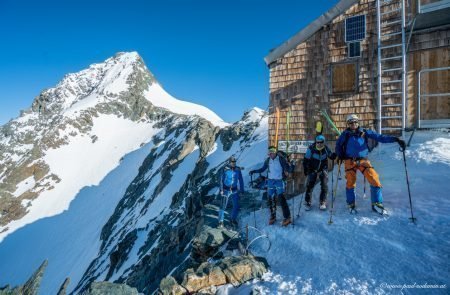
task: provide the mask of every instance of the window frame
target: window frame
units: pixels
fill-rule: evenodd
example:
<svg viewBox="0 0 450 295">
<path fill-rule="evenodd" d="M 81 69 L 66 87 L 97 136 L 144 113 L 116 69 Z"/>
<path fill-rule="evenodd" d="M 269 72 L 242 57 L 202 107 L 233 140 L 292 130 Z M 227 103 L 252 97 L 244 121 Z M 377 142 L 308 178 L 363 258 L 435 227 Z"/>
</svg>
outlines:
<svg viewBox="0 0 450 295">
<path fill-rule="evenodd" d="M 347 57 L 350 58 L 360 58 L 361 56 L 361 41 L 357 41 L 353 42 L 348 42 L 347 45 L 347 50 L 348 52 Z M 357 43 L 359 47 L 358 55 L 351 56 L 350 54 L 351 52 L 350 47 L 352 44 L 356 44 Z"/>
<path fill-rule="evenodd" d="M 352 59 L 352 60 L 340 62 L 330 63 L 329 72 L 330 70 L 330 80 L 329 95 L 340 95 L 351 94 L 355 94 L 359 93 L 359 80 L 360 64 L 358 60 Z M 355 66 L 355 85 L 354 89 L 348 91 L 336 92 L 333 91 L 333 67 L 335 66 L 344 65 L 347 64 L 354 64 Z"/>
</svg>

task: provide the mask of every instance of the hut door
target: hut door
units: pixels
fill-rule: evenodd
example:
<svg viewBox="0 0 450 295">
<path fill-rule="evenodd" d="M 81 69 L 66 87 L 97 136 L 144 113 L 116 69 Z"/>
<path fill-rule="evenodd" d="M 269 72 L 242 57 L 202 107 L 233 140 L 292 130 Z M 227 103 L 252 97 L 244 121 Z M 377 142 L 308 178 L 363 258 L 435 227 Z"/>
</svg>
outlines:
<svg viewBox="0 0 450 295">
<path fill-rule="evenodd" d="M 418 112 L 419 117 L 418 128 L 445 128 L 450 127 L 450 67 L 443 67 L 441 68 L 433 68 L 421 70 L 418 74 L 418 82 L 419 86 L 418 93 L 418 103 L 419 107 Z"/>
</svg>

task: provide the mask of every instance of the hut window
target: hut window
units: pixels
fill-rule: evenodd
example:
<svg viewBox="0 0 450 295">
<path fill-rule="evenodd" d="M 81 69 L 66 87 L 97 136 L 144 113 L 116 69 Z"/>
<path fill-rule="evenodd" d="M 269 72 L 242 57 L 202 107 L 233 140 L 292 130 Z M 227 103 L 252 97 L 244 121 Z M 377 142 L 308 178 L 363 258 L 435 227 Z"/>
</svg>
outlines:
<svg viewBox="0 0 450 295">
<path fill-rule="evenodd" d="M 360 42 L 350 42 L 352 43 L 348 43 L 348 57 L 350 58 L 355 57 L 359 57 L 361 56 L 360 47 Z"/>
<path fill-rule="evenodd" d="M 358 15 L 356 16 L 350 17 L 345 20 L 345 42 L 349 42 L 360 41 L 364 39 L 365 39 L 366 23 L 366 16 L 364 15 Z"/>
<path fill-rule="evenodd" d="M 354 92 L 356 92 L 357 88 L 357 63 L 342 63 L 340 64 L 333 64 L 331 70 L 332 70 L 331 77 L 332 90 L 332 94 Z"/>
</svg>

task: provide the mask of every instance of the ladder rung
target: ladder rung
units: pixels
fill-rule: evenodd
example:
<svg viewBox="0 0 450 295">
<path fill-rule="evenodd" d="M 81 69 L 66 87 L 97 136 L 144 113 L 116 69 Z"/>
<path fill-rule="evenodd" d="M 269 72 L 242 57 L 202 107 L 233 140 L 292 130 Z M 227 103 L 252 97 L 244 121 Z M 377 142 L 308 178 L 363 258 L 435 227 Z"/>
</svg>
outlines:
<svg viewBox="0 0 450 295">
<path fill-rule="evenodd" d="M 403 70 L 403 68 L 392 68 L 390 69 L 383 69 L 382 72 L 386 72 L 393 71 Z"/>
<path fill-rule="evenodd" d="M 397 9 L 395 9 L 384 12 L 379 15 L 384 15 L 395 12 L 402 10 L 399 8 Z"/>
<path fill-rule="evenodd" d="M 382 24 L 383 27 L 386 27 L 390 25 L 402 23 L 402 20 L 398 20 L 396 21 L 395 21 L 383 23 Z"/>
<path fill-rule="evenodd" d="M 383 58 L 379 59 L 382 61 L 391 60 L 397 59 L 401 59 L 404 57 L 402 56 L 395 56 L 393 57 Z"/>
<path fill-rule="evenodd" d="M 382 116 L 381 119 L 398 119 L 402 118 L 402 116 Z"/>
<path fill-rule="evenodd" d="M 383 34 L 379 37 L 390 37 L 400 35 L 403 33 L 401 32 L 394 32 L 396 33 Z"/>
<path fill-rule="evenodd" d="M 437 97 L 446 96 L 450 96 L 450 93 L 435 93 L 433 94 L 420 94 L 421 97 Z"/>
<path fill-rule="evenodd" d="M 403 45 L 401 44 L 395 44 L 393 45 L 389 45 L 380 47 L 379 46 L 380 50 L 391 48 L 397 47 L 401 47 Z"/>
<path fill-rule="evenodd" d="M 385 105 L 381 105 L 381 107 L 398 107 L 403 105 L 401 104 L 389 104 Z"/>
<path fill-rule="evenodd" d="M 393 80 L 391 81 L 384 81 L 380 83 L 382 84 L 397 83 L 402 82 L 402 80 Z"/>
<path fill-rule="evenodd" d="M 400 92 L 392 92 L 381 94 L 384 95 L 393 95 L 402 94 L 401 90 Z"/>
<path fill-rule="evenodd" d="M 383 127 L 385 128 L 381 128 L 381 130 L 401 130 L 404 128 L 400 127 Z"/>
</svg>

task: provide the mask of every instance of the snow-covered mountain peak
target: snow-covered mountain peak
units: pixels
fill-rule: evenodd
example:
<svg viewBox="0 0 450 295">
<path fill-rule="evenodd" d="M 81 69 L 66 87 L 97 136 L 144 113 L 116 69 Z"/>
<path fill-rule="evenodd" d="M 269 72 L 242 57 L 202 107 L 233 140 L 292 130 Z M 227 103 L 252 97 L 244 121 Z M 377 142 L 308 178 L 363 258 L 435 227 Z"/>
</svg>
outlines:
<svg viewBox="0 0 450 295">
<path fill-rule="evenodd" d="M 196 115 L 204 118 L 217 126 L 224 127 L 230 124 L 225 122 L 214 112 L 203 106 L 177 99 L 166 92 L 148 69 L 142 59 L 137 52 L 121 52 L 101 63 L 90 65 L 87 69 L 74 73 L 68 74 L 58 83 L 56 87 L 45 90 L 34 100 L 32 107 L 33 112 L 47 116 L 62 115 L 73 119 L 77 117 L 84 111 L 102 104 L 120 101 L 121 105 L 127 105 L 126 109 L 132 109 L 136 105 L 141 105 L 149 102 L 154 106 L 176 114 L 189 115 Z"/>
<path fill-rule="evenodd" d="M 148 84 L 154 83 L 154 78 L 145 66 L 143 61 L 137 52 L 121 52 L 101 63 L 91 64 L 88 68 L 75 73 L 67 74 L 55 87 L 43 91 L 34 101 L 32 107 L 33 111 L 40 113 L 53 114 L 60 114 L 65 113 L 73 107 L 78 104 L 75 109 L 79 110 L 81 108 L 85 109 L 107 99 L 115 99 L 122 93 L 128 90 L 139 75 L 144 75 Z"/>
<path fill-rule="evenodd" d="M 255 122 L 260 121 L 261 117 L 265 115 L 266 113 L 265 111 L 257 107 L 253 107 L 253 108 L 246 111 L 245 111 L 241 120 L 241 121 L 248 122 Z"/>
</svg>

